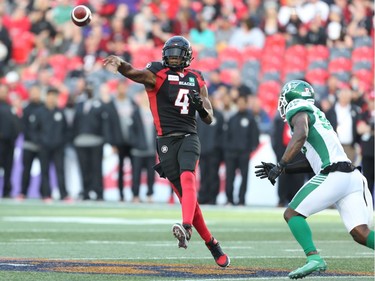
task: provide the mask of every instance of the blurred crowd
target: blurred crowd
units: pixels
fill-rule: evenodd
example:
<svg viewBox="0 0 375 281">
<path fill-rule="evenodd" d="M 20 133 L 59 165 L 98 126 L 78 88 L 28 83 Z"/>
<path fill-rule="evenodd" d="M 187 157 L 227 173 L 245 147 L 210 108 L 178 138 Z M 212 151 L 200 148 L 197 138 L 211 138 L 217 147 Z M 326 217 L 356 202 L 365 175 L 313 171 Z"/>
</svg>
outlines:
<svg viewBox="0 0 375 281">
<path fill-rule="evenodd" d="M 315 87 L 317 102 L 334 126 L 345 149 L 353 162 L 362 166 L 372 192 L 374 183 L 374 2 L 364 0 L 158 0 L 0 0 L 0 113 L 9 117 L 0 117 L 0 164 L 4 171 L 3 197 L 11 197 L 10 167 L 16 139 L 22 136 L 23 154 L 22 192 L 17 197 L 26 199 L 32 161 L 37 158 L 41 161 L 41 197 L 48 200 L 52 197 L 48 174 L 50 164 L 54 162 L 61 199 L 71 200 L 65 186 L 63 163 L 67 147 L 74 150 L 80 165 L 83 187 L 81 199 L 103 199 L 102 162 L 104 144 L 111 144 L 118 157 L 121 168 L 126 158 L 131 159 L 133 201 L 139 202 L 140 173 L 145 168 L 148 172 L 148 199 L 152 200 L 154 177 L 155 149 L 152 142 L 153 130 L 144 91 L 139 86 L 102 68 L 102 60 L 109 54 L 119 55 L 141 69 L 150 61 L 161 60 L 161 47 L 171 35 L 184 35 L 193 45 L 194 58 L 191 67 L 202 71 L 207 83 L 211 100 L 220 123 L 200 132 L 213 140 L 210 145 L 202 148 L 201 170 L 210 175 L 202 178 L 199 198 L 202 203 L 215 204 L 220 182 L 217 172 L 223 162 L 228 169 L 225 186 L 228 204 L 245 204 L 243 194 L 237 199 L 232 198 L 235 170 L 240 169 L 242 178 L 241 191 L 246 193 L 247 183 L 248 159 L 240 159 L 240 155 L 249 156 L 257 147 L 261 133 L 270 135 L 276 156 L 280 156 L 290 134 L 276 112 L 278 93 L 283 82 L 293 79 L 305 79 Z M 78 4 L 87 5 L 94 14 L 89 26 L 77 27 L 70 20 L 71 9 Z M 287 177 L 279 181 L 279 205 L 286 205 L 295 192 L 290 182 L 300 183 Z M 233 136 L 241 127 L 241 116 L 245 111 L 255 123 L 251 126 L 253 139 L 240 139 Z M 124 200 L 123 169 L 119 169 L 118 182 L 120 200 Z M 238 156 L 231 152 L 231 145 L 236 148 L 245 142 L 250 143 Z"/>
</svg>

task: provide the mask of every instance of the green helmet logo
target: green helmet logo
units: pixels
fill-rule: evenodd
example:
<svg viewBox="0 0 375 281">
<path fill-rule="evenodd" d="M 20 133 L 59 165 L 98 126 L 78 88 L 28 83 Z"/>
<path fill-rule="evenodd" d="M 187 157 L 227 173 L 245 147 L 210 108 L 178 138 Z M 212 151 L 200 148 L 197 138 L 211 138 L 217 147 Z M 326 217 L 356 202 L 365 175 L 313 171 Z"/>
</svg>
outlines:
<svg viewBox="0 0 375 281">
<path fill-rule="evenodd" d="M 297 99 L 301 99 L 309 101 L 313 103 L 314 103 L 314 94 L 315 96 L 314 90 L 310 84 L 305 81 L 301 80 L 292 80 L 284 85 L 282 88 L 281 93 L 279 97 L 278 109 L 281 117 L 285 119 L 286 109 L 288 104 L 293 100 Z"/>
</svg>

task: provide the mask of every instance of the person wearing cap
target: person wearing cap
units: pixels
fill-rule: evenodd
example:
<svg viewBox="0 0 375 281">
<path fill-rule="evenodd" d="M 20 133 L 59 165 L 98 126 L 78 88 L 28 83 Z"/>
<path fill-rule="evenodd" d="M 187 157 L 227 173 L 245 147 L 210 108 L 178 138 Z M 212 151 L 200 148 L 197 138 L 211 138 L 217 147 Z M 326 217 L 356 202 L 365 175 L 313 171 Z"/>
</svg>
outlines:
<svg viewBox="0 0 375 281">
<path fill-rule="evenodd" d="M 57 182 L 61 200 L 70 200 L 66 188 L 65 182 L 64 151 L 65 145 L 68 141 L 67 124 L 63 110 L 57 107 L 57 102 L 59 93 L 57 89 L 51 87 L 47 92 L 44 105 L 37 110 L 35 114 L 35 119 L 32 139 L 39 147 L 39 157 L 41 165 L 41 195 L 43 200 L 47 203 L 52 200 L 52 191 L 50 177 L 50 166 L 53 162 L 57 177 Z"/>
</svg>

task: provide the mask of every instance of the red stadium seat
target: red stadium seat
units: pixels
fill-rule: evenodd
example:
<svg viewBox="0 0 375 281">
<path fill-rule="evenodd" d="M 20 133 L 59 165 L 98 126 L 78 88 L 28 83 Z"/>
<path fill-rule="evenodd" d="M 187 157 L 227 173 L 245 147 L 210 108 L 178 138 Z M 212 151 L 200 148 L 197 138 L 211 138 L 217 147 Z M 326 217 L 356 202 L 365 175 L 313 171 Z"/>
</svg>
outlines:
<svg viewBox="0 0 375 281">
<path fill-rule="evenodd" d="M 336 58 L 338 59 L 334 59 L 329 62 L 328 69 L 330 73 L 341 72 L 347 71 L 351 71 L 352 67 L 352 63 L 350 59 L 344 58 Z"/>
<path fill-rule="evenodd" d="M 272 54 L 266 54 L 264 55 L 263 55 L 261 63 L 261 71 L 264 72 L 275 71 L 279 71 L 282 69 L 283 63 L 283 57 L 281 56 L 276 56 Z"/>
<path fill-rule="evenodd" d="M 220 64 L 217 58 L 210 57 L 206 57 L 198 60 L 193 60 L 191 64 L 191 68 L 195 68 L 198 69 L 203 72 L 207 72 L 219 69 L 220 65 Z"/>
<path fill-rule="evenodd" d="M 285 48 L 282 46 L 276 45 L 272 45 L 264 48 L 263 51 L 262 57 L 268 57 L 270 56 L 275 58 L 276 59 L 284 58 L 283 57 L 285 52 Z"/>
<path fill-rule="evenodd" d="M 218 56 L 220 63 L 224 61 L 236 61 L 239 67 L 243 66 L 242 65 L 243 60 L 242 59 L 242 55 L 240 51 L 236 48 L 228 47 L 219 52 L 218 55 Z"/>
<path fill-rule="evenodd" d="M 307 67 L 307 62 L 305 58 L 306 57 L 297 57 L 299 56 L 293 57 L 289 55 L 290 56 L 286 56 L 282 67 L 283 67 L 283 73 L 296 72 L 298 72 L 305 71 Z"/>
<path fill-rule="evenodd" d="M 257 94 L 260 99 L 262 102 L 264 110 L 269 114 L 269 116 L 273 117 L 276 112 L 278 103 L 278 99 L 281 88 L 281 86 L 279 82 L 273 81 L 268 81 L 261 83 L 258 88 L 258 92 Z"/>
<path fill-rule="evenodd" d="M 232 69 L 224 69 L 220 71 L 220 78 L 222 83 L 230 85 L 232 82 L 232 77 L 234 73 L 234 70 Z"/>
<path fill-rule="evenodd" d="M 279 33 L 277 33 L 266 37 L 265 45 L 265 49 L 266 48 L 274 46 L 278 46 L 284 49 L 285 49 L 286 44 L 286 40 L 283 34 Z"/>
<path fill-rule="evenodd" d="M 364 46 L 353 50 L 352 55 L 352 60 L 353 62 L 362 61 L 373 61 L 374 59 L 374 52 L 373 48 L 365 46 Z"/>
<path fill-rule="evenodd" d="M 279 94 L 281 89 L 281 87 L 280 83 L 276 81 L 270 80 L 271 81 L 267 81 L 260 84 L 258 88 L 258 95 L 262 100 L 273 101 L 276 99 L 276 103 L 277 103 Z"/>
<path fill-rule="evenodd" d="M 305 46 L 301 45 L 294 45 L 286 49 L 285 54 L 286 57 L 293 57 L 306 58 L 307 54 L 307 50 Z"/>
<path fill-rule="evenodd" d="M 308 82 L 312 84 L 317 84 L 321 85 L 325 84 L 329 76 L 329 74 L 327 70 L 321 69 L 313 69 L 307 71 L 305 77 Z"/>
<path fill-rule="evenodd" d="M 142 69 L 146 67 L 147 63 L 148 63 L 154 60 L 154 49 L 150 48 L 151 49 L 146 49 L 142 48 L 142 49 L 132 51 L 131 54 L 131 60 L 132 64 L 135 68 Z"/>
<path fill-rule="evenodd" d="M 241 53 L 244 61 L 253 60 L 260 60 L 262 55 L 263 50 L 260 48 L 250 46 L 245 48 L 244 48 Z"/>
<path fill-rule="evenodd" d="M 330 53 L 328 47 L 324 45 L 311 45 L 307 50 L 307 58 L 309 62 L 317 60 L 327 60 L 329 57 Z"/>
<path fill-rule="evenodd" d="M 359 70 L 354 72 L 353 75 L 357 77 L 360 80 L 366 83 L 369 83 L 373 85 L 374 81 L 374 72 L 370 70 L 362 69 Z"/>
<path fill-rule="evenodd" d="M 48 62 L 52 67 L 54 71 L 54 78 L 60 81 L 63 81 L 65 78 L 67 71 L 70 70 L 69 67 L 69 58 L 63 54 L 55 54 L 57 55 L 53 55 L 48 58 Z"/>
</svg>

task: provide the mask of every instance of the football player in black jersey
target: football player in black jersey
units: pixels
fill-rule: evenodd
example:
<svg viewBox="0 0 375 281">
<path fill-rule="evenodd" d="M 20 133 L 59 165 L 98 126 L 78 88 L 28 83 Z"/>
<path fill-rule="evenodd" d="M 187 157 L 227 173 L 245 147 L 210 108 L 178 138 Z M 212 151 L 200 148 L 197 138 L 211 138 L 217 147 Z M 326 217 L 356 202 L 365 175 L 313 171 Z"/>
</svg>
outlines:
<svg viewBox="0 0 375 281">
<path fill-rule="evenodd" d="M 218 242 L 211 234 L 207 227 L 197 200 L 196 179 L 196 171 L 200 155 L 200 143 L 197 133 L 196 111 L 205 123 L 210 124 L 213 119 L 212 107 L 208 97 L 207 87 L 202 75 L 199 71 L 188 68 L 193 58 L 191 43 L 183 36 L 175 36 L 167 40 L 162 50 L 162 62 L 149 62 L 144 70 L 136 69 L 129 63 L 117 56 L 111 55 L 104 59 L 104 66 L 113 68 L 126 77 L 138 83 L 143 84 L 147 92 L 157 134 L 157 153 L 161 162 L 154 168 L 162 177 L 166 177 L 172 184 L 175 192 L 179 198 L 182 206 L 182 224 L 176 223 L 172 228 L 172 232 L 177 239 L 179 247 L 186 248 L 191 237 L 193 225 L 202 238 L 219 266 L 226 267 L 230 264 L 230 259 L 222 250 Z"/>
</svg>

